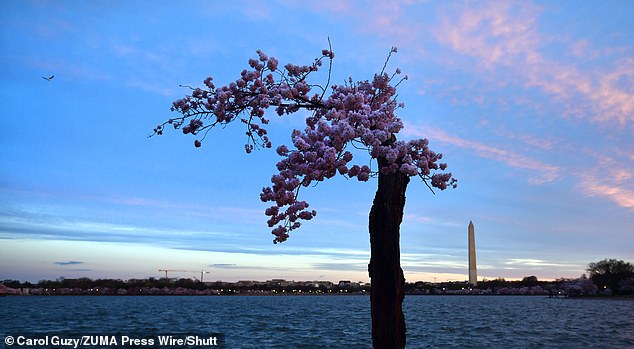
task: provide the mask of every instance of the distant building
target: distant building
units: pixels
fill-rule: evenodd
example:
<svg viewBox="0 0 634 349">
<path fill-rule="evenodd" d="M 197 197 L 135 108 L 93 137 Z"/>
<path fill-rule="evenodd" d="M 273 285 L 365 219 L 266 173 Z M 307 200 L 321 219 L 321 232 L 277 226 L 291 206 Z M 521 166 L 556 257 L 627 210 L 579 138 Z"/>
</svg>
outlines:
<svg viewBox="0 0 634 349">
<path fill-rule="evenodd" d="M 287 281 L 284 279 L 273 279 L 267 281 L 267 284 L 273 287 L 287 287 L 293 284 L 291 283 L 293 282 Z"/>
<path fill-rule="evenodd" d="M 249 280 L 242 280 L 240 281 L 239 281 L 235 284 L 239 287 L 253 287 L 256 283 L 255 281 Z"/>
<path fill-rule="evenodd" d="M 351 286 L 351 281 L 347 280 L 341 280 L 340 282 L 339 280 L 338 287 L 347 287 Z"/>
<path fill-rule="evenodd" d="M 468 249 L 469 271 L 469 283 L 473 285 L 477 285 L 477 275 L 476 258 L 474 230 L 474 226 L 471 220 L 468 227 Z"/>
</svg>

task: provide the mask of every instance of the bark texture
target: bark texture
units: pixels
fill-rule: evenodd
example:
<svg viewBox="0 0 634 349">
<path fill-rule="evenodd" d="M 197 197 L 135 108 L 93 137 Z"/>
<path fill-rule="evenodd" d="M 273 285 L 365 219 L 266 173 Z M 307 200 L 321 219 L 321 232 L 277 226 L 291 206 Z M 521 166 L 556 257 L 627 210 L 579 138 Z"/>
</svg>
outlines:
<svg viewBox="0 0 634 349">
<path fill-rule="evenodd" d="M 406 174 L 398 173 L 379 174 L 378 187 L 369 218 L 369 225 L 371 252 L 370 262 L 368 269 L 371 280 L 371 309 L 373 348 L 378 349 L 394 349 L 405 348 L 406 338 L 406 330 L 402 306 L 404 295 L 404 276 L 400 264 L 400 226 L 403 216 L 405 201 L 405 194 L 409 178 Z M 379 158 L 379 168 L 384 165 Z"/>
</svg>

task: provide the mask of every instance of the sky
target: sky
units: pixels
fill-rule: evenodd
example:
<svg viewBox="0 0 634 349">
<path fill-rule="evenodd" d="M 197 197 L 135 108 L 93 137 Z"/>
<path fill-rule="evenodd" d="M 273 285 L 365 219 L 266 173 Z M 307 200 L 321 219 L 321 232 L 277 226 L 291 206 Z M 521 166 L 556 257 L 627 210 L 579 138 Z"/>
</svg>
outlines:
<svg viewBox="0 0 634 349">
<path fill-rule="evenodd" d="M 459 182 L 457 189 L 432 192 L 419 180 L 410 181 L 401 233 L 401 262 L 407 281 L 467 281 L 467 226 L 474 222 L 479 278 L 519 279 L 533 275 L 543 280 L 581 277 L 589 263 L 612 257 L 634 263 L 634 21 L 634 2 L 628 1 L 380 1 L 104 1 L 3 1 L 0 16 L 0 261 L 0 278 L 28 281 L 78 277 L 127 279 L 165 276 L 159 269 L 170 269 L 169 277 L 198 277 L 205 270 L 205 280 L 347 280 L 368 282 L 367 267 L 369 256 L 368 216 L 377 184 L 336 177 L 299 193 L 319 213 L 281 244 L 274 244 L 259 195 L 274 173 L 280 157 L 271 148 L 245 154 L 245 126 L 237 123 L 212 130 L 199 149 L 191 136 L 168 131 L 162 137 L 147 137 L 155 126 L 175 115 L 170 104 L 190 91 L 178 85 L 200 86 L 208 75 L 219 85 L 234 81 L 259 49 L 285 63 L 310 64 L 331 41 L 333 53 L 332 83 L 371 79 L 382 67 L 392 46 L 398 47 L 386 70 L 400 69 L 410 78 L 398 86 L 398 98 L 406 107 L 397 111 L 405 126 L 398 139 L 427 138 Z M 279 118 L 272 112 L 269 130 L 274 146 L 290 143 L 291 130 L 305 128 L 305 112 Z M 327 70 L 313 76 L 317 85 L 327 82 Z"/>
</svg>

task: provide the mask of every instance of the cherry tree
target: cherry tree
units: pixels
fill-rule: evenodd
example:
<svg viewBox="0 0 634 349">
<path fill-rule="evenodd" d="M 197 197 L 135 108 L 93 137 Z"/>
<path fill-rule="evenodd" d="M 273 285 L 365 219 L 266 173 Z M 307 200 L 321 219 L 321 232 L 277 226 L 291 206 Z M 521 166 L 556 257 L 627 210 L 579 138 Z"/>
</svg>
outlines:
<svg viewBox="0 0 634 349">
<path fill-rule="evenodd" d="M 316 215 L 307 202 L 300 199 L 300 189 L 339 175 L 364 182 L 378 176 L 378 187 L 369 216 L 371 255 L 368 269 L 371 280 L 371 303 L 373 344 L 375 348 L 405 348 L 405 325 L 402 309 L 404 278 L 400 263 L 400 230 L 405 202 L 405 193 L 410 177 L 419 177 L 428 187 L 443 190 L 449 187 L 455 188 L 457 183 L 450 173 L 444 172 L 448 165 L 440 162 L 442 155 L 431 150 L 426 139 L 399 141 L 396 136 L 404 126 L 395 113 L 403 104 L 397 102 L 396 88 L 407 76 L 401 77 L 400 68 L 391 74 L 385 72 L 388 62 L 397 49 L 392 48 L 381 70 L 370 80 L 354 81 L 350 78 L 342 84 L 330 86 L 331 73 L 334 54 L 331 49 L 322 50 L 321 55 L 308 65 L 287 64 L 281 67 L 277 59 L 257 50 L 257 57 L 248 61 L 249 68 L 243 70 L 237 80 L 221 87 L 215 85 L 212 77 L 205 78 L 203 88 L 191 88 L 190 94 L 173 102 L 171 110 L 180 114 L 156 127 L 152 135 L 162 135 L 166 128 L 180 129 L 183 134 L 195 136 L 194 147 L 201 147 L 207 134 L 212 128 L 238 121 L 246 128 L 247 141 L 245 147 L 247 154 L 258 148 L 272 148 L 272 143 L 267 134 L 269 119 L 266 111 L 273 108 L 278 116 L 285 116 L 303 110 L 309 111 L 304 130 L 294 130 L 291 135 L 292 145 L 281 145 L 275 148 L 281 159 L 277 164 L 278 172 L 271 177 L 271 185 L 263 188 L 259 198 L 271 205 L 265 212 L 276 244 L 286 241 L 292 232 Z M 309 79 L 327 63 L 328 67 L 327 82 L 323 85 L 312 83 Z M 370 155 L 358 161 L 359 153 Z M 377 166 L 372 170 L 374 158 Z"/>
</svg>

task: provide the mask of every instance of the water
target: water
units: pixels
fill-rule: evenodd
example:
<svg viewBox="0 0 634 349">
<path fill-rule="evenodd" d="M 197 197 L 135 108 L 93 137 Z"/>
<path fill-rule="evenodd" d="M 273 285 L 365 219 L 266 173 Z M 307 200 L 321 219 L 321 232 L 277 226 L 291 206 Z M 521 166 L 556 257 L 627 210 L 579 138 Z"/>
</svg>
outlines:
<svg viewBox="0 0 634 349">
<path fill-rule="evenodd" d="M 0 337 L 25 333 L 42 333 L 53 335 L 60 333 L 85 334 L 132 334 L 136 335 L 181 333 L 190 334 L 224 333 L 226 348 L 371 348 L 371 331 L 368 296 L 260 296 L 256 297 L 228 296 L 209 297 L 133 296 L 94 297 L 87 296 L 47 297 L 0 297 Z M 404 309 L 406 319 L 408 348 L 609 348 L 634 348 L 634 299 L 549 299 L 545 297 L 499 296 L 410 296 L 405 298 Z"/>
</svg>

